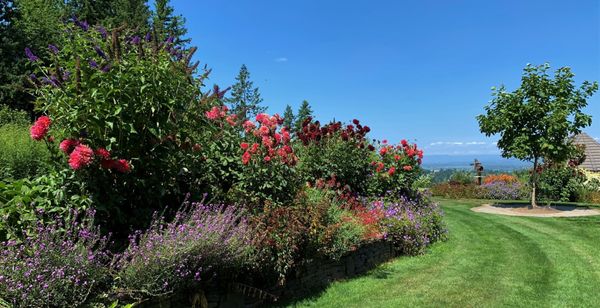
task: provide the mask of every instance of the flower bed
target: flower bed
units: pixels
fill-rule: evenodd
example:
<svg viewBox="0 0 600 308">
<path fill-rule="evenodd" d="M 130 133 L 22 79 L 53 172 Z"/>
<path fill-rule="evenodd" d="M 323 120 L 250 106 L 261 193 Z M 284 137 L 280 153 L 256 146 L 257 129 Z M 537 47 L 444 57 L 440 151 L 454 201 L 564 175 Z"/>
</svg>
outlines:
<svg viewBox="0 0 600 308">
<path fill-rule="evenodd" d="M 347 124 L 335 121 L 323 125 L 309 117 L 295 133 L 278 114 L 259 113 L 254 119 L 238 119 L 224 103 L 225 90 L 200 91 L 209 70 L 199 72 L 190 61 L 195 49 L 183 50 L 174 46 L 171 39 L 160 42 L 151 33 L 142 38 L 130 30 L 91 28 L 84 22 L 75 19 L 65 25 L 63 46 L 50 46 L 43 57 L 38 50 L 25 50 L 34 72 L 30 77 L 41 115 L 30 128 L 30 138 L 46 145 L 52 158 L 53 172 L 30 180 L 0 182 L 2 252 L 0 256 L 0 268 L 11 273 L 0 277 L 0 300 L 17 306 L 98 305 L 110 306 L 158 302 L 197 290 L 211 290 L 208 295 L 226 293 L 230 285 L 245 286 L 258 291 L 295 295 L 302 293 L 294 290 L 302 280 L 326 283 L 348 274 L 358 273 L 395 254 L 423 254 L 429 245 L 446 237 L 440 209 L 428 198 L 413 190 L 413 183 L 419 175 L 424 152 L 404 139 L 398 145 L 368 139 L 370 128 L 356 119 Z M 310 278 L 315 268 L 326 276 Z"/>
</svg>

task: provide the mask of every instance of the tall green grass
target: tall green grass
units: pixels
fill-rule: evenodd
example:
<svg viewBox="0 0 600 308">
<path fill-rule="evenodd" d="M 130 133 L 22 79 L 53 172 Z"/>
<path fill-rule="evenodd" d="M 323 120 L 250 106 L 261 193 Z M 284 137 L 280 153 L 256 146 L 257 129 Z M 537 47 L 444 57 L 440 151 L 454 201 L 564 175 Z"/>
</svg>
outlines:
<svg viewBox="0 0 600 308">
<path fill-rule="evenodd" d="M 5 124 L 0 127 L 0 180 L 30 178 L 44 174 L 48 171 L 51 166 L 51 159 L 50 154 L 44 142 L 40 142 L 30 139 L 28 126 L 20 124 Z"/>
</svg>

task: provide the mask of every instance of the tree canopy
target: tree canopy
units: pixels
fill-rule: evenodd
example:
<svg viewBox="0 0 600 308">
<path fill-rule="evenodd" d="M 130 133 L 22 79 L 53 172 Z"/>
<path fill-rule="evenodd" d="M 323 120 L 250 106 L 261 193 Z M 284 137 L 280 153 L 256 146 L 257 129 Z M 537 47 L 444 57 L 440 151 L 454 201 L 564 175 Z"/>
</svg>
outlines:
<svg viewBox="0 0 600 308">
<path fill-rule="evenodd" d="M 587 99 L 593 95 L 598 89 L 598 83 L 585 81 L 579 88 L 575 86 L 574 75 L 568 67 L 559 68 L 551 77 L 548 72 L 551 67 L 547 64 L 538 66 L 528 65 L 524 69 L 520 87 L 514 91 L 510 92 L 503 86 L 493 89 L 493 99 L 485 108 L 485 113 L 477 117 L 481 132 L 488 136 L 499 134 L 498 146 L 502 152 L 503 157 L 532 161 L 536 171 L 540 160 L 565 161 L 578 150 L 572 143 L 571 137 L 590 125 L 592 120 L 591 116 L 582 111 L 587 105 Z M 536 172 L 532 172 L 532 184 L 533 188 L 532 205 L 535 205 Z"/>
</svg>

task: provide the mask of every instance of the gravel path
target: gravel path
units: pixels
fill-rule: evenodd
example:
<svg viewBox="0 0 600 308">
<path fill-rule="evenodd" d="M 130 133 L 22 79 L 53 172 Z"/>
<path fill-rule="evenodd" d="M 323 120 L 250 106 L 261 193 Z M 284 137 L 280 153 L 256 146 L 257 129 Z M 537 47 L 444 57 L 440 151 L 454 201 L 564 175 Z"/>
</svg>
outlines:
<svg viewBox="0 0 600 308">
<path fill-rule="evenodd" d="M 591 216 L 600 215 L 600 210 L 582 207 L 570 206 L 566 206 L 538 207 L 530 210 L 528 207 L 521 204 L 516 205 L 504 204 L 499 205 L 485 204 L 482 206 L 471 208 L 472 211 L 484 213 L 505 215 L 512 216 L 544 217 L 570 217 Z"/>
</svg>

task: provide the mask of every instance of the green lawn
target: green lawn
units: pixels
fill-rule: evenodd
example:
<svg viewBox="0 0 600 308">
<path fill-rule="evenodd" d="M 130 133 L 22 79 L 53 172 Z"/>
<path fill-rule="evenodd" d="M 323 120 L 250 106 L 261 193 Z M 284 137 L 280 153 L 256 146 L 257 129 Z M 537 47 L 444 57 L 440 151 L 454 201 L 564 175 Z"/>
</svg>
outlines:
<svg viewBox="0 0 600 308">
<path fill-rule="evenodd" d="M 449 241 L 434 245 L 426 255 L 415 257 L 402 257 L 383 265 L 364 276 L 350 280 L 334 283 L 322 293 L 314 297 L 297 302 L 293 306 L 336 307 L 410 307 L 415 306 L 438 307 L 524 306 L 547 307 L 600 307 L 600 216 L 575 218 L 540 218 L 512 217 L 471 212 L 469 208 L 479 204 L 474 201 L 441 201 L 450 231 Z"/>
</svg>

